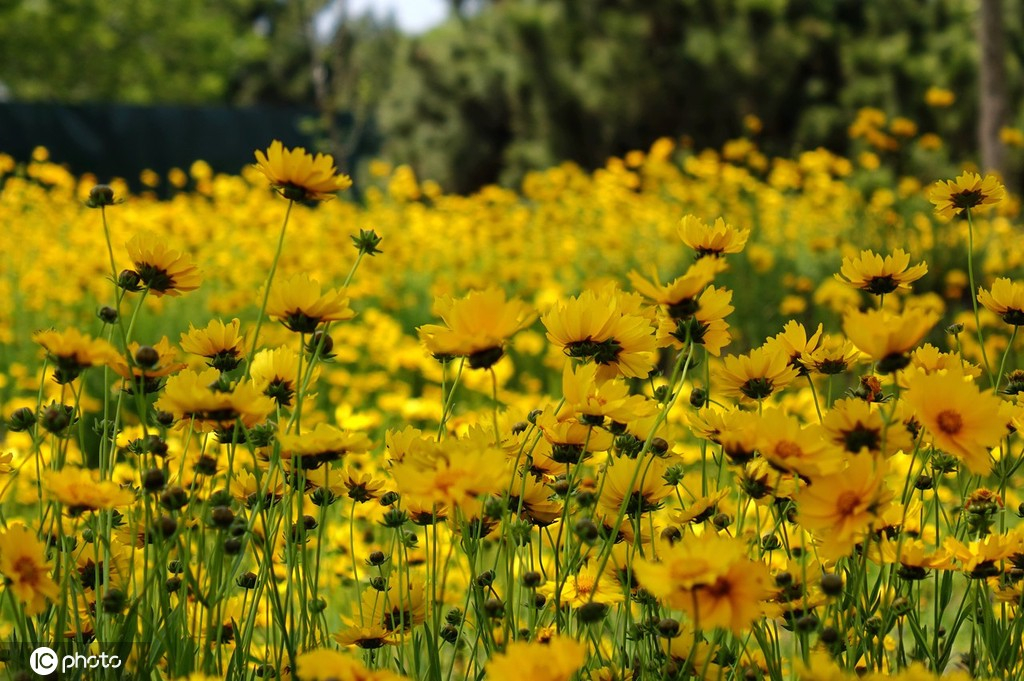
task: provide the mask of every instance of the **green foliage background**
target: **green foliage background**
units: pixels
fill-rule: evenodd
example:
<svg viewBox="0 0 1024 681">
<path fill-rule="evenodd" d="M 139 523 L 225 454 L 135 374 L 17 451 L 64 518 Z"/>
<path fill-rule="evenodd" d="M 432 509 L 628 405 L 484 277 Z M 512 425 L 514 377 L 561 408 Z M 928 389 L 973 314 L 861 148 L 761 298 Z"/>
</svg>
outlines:
<svg viewBox="0 0 1024 681">
<path fill-rule="evenodd" d="M 319 124 L 325 147 L 342 157 L 363 129 L 376 119 L 385 139 L 385 154 L 452 190 L 468 191 L 488 182 L 516 183 L 526 171 L 570 159 L 590 168 L 602 164 L 608 156 L 647 146 L 658 135 L 690 135 L 697 147 L 714 146 L 741 133 L 743 115 L 755 114 L 765 123 L 760 144 L 770 153 L 787 154 L 821 145 L 845 152 L 847 127 L 858 107 L 873 106 L 911 119 L 944 137 L 954 158 L 971 158 L 976 147 L 978 45 L 974 33 L 979 0 L 494 0 L 478 2 L 471 13 L 454 1 L 449 21 L 422 36 L 404 36 L 390 23 L 368 17 L 344 19 L 331 34 L 316 36 L 332 6 L 331 0 L 169 0 L 125 3 L 114 0 L 17 0 L 0 5 L 0 79 L 18 100 L 272 104 L 316 104 L 324 114 Z M 1024 124 L 1019 104 L 1024 90 L 1024 19 L 1014 2 L 1004 2 L 1011 126 Z M 928 109 L 923 93 L 934 84 L 955 91 L 958 102 L 949 110 Z M 358 124 L 344 136 L 331 127 L 332 113 L 353 111 Z"/>
</svg>

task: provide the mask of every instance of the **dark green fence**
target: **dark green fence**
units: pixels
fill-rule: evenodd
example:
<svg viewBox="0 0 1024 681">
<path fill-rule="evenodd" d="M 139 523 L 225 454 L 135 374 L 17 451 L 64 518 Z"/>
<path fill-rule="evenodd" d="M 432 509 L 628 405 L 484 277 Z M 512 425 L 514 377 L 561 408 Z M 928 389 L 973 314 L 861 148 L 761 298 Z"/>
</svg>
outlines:
<svg viewBox="0 0 1024 681">
<path fill-rule="evenodd" d="M 109 105 L 105 104 L 69 105 L 26 103 L 0 103 L 0 152 L 11 155 L 18 161 L 28 161 L 35 146 L 45 146 L 50 152 L 51 160 L 67 166 L 74 174 L 92 173 L 101 181 L 121 176 L 138 189 L 140 172 L 149 168 L 163 175 L 171 168 L 187 169 L 196 159 L 203 159 L 217 172 L 237 173 L 244 165 L 254 162 L 253 154 L 256 149 L 265 149 L 274 138 L 289 146 L 315 147 L 318 141 L 309 131 L 317 118 L 312 109 L 255 107 L 240 108 L 218 107 L 152 106 Z M 376 153 L 379 146 L 371 125 L 351 146 L 353 152 L 339 162 L 344 169 L 354 168 L 358 159 Z M 337 126 L 342 135 L 351 135 L 352 117 L 343 113 L 338 117 Z"/>
</svg>

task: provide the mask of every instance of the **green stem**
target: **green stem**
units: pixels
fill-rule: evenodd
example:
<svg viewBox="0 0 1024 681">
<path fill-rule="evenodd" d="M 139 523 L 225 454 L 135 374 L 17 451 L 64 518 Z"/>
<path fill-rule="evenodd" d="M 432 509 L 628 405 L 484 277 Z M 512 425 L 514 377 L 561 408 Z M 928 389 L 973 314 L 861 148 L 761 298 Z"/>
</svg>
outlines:
<svg viewBox="0 0 1024 681">
<path fill-rule="evenodd" d="M 252 360 L 258 347 L 259 334 L 264 320 L 271 287 L 283 248 L 286 230 L 294 201 L 290 199 L 281 228 L 277 246 L 265 286 L 261 306 L 257 320 L 251 348 L 247 358 L 245 378 L 250 376 Z"/>
</svg>

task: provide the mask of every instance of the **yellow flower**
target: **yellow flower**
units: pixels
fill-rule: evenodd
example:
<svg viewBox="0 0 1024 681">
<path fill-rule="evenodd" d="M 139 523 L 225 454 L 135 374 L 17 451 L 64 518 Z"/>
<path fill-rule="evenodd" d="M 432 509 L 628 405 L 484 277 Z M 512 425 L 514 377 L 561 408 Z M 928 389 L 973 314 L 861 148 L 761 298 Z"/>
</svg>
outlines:
<svg viewBox="0 0 1024 681">
<path fill-rule="evenodd" d="M 1024 284 L 1013 282 L 1007 278 L 999 278 L 994 281 L 990 291 L 980 288 L 977 299 L 985 308 L 1002 317 L 1003 321 L 1013 326 L 1019 326 L 1024 325 Z"/>
<path fill-rule="evenodd" d="M 559 594 L 559 601 L 561 605 L 579 608 L 590 603 L 612 604 L 622 602 L 624 598 L 619 584 L 615 582 L 606 575 L 596 576 L 593 567 L 589 566 L 581 569 L 564 583 Z M 555 597 L 557 590 L 557 583 L 549 582 L 539 588 L 538 592 L 548 597 Z"/>
<path fill-rule="evenodd" d="M 878 362 L 877 370 L 882 373 L 891 373 L 905 367 L 911 361 L 907 353 L 922 340 L 940 318 L 937 314 L 919 309 L 908 309 L 898 315 L 885 310 L 872 309 L 865 312 L 854 310 L 848 311 L 843 317 L 843 329 L 845 334 L 859 350 Z"/>
<path fill-rule="evenodd" d="M 930 106 L 938 108 L 943 108 L 951 106 L 955 101 L 956 97 L 954 93 L 950 90 L 936 86 L 930 86 L 925 93 L 925 102 Z"/>
<path fill-rule="evenodd" d="M 569 681 L 586 660 L 586 645 L 569 637 L 554 636 L 544 643 L 512 642 L 507 645 L 504 652 L 492 656 L 485 666 L 485 677 L 491 681 L 519 681 L 526 679 L 533 681 Z"/>
<path fill-rule="evenodd" d="M 795 368 L 801 376 L 805 376 L 809 373 L 806 367 L 802 364 L 801 359 L 805 353 L 813 352 L 820 345 L 822 334 L 822 327 L 820 323 L 815 332 L 809 336 L 804 326 L 791 319 L 784 327 L 783 332 L 767 340 L 764 346 L 769 353 L 786 355 L 789 359 L 789 365 Z"/>
<path fill-rule="evenodd" d="M 33 340 L 45 349 L 47 359 L 56 366 L 54 380 L 61 384 L 69 383 L 74 380 L 87 368 L 94 366 L 114 366 L 123 360 L 119 352 L 107 341 L 93 338 L 72 327 L 62 332 L 50 329 L 33 333 Z"/>
<path fill-rule="evenodd" d="M 908 388 L 903 398 L 912 409 L 917 420 L 927 431 L 933 446 L 961 459 L 974 474 L 988 475 L 992 465 L 988 449 L 997 446 L 1007 430 L 999 409 L 1003 401 L 989 391 L 982 392 L 973 382 L 965 381 L 963 373 L 955 369 L 951 369 L 944 374 L 917 375 L 908 380 Z"/>
<path fill-rule="evenodd" d="M 261 350 L 254 357 L 250 374 L 254 386 L 282 407 L 291 407 L 293 399 L 299 388 L 299 384 L 303 377 L 299 376 L 300 361 L 298 353 L 289 347 Z M 309 379 L 311 386 L 316 385 L 321 369 L 316 365 Z M 308 362 L 302 365 L 303 373 L 308 370 Z"/>
<path fill-rule="evenodd" d="M 690 266 L 684 274 L 665 285 L 661 284 L 656 269 L 652 268 L 649 273 L 650 281 L 634 271 L 629 273 L 630 282 L 639 293 L 659 304 L 666 306 L 669 315 L 675 319 L 688 319 L 698 310 L 697 298 L 714 279 L 716 274 L 726 269 L 725 263 L 717 259 L 702 259 Z"/>
<path fill-rule="evenodd" d="M 295 275 L 273 287 L 268 298 L 266 312 L 271 318 L 282 322 L 286 328 L 297 333 L 312 334 L 321 323 L 352 319 L 356 314 L 349 308 L 349 300 L 342 290 L 335 289 L 324 292 L 319 282 L 302 273 Z"/>
<path fill-rule="evenodd" d="M 341 646 L 350 646 L 354 645 L 365 650 L 372 650 L 380 648 L 386 645 L 398 645 L 393 636 L 393 632 L 378 624 L 374 624 L 367 626 L 351 626 L 332 636 Z"/>
<path fill-rule="evenodd" d="M 894 495 L 884 484 L 885 464 L 870 457 L 852 457 L 848 469 L 812 479 L 812 483 L 801 490 L 796 496 L 799 523 L 822 540 L 824 552 L 830 559 L 849 554 L 863 535 L 879 517 L 887 504 Z"/>
<path fill-rule="evenodd" d="M 627 517 L 635 517 L 658 510 L 662 505 L 662 501 L 672 494 L 673 488 L 666 483 L 663 477 L 668 467 L 667 463 L 662 459 L 646 457 L 639 459 L 623 457 L 614 460 L 614 464 L 605 472 L 604 483 L 599 502 L 600 507 L 615 518 L 624 505 Z"/>
<path fill-rule="evenodd" d="M 799 360 L 801 364 L 809 371 L 824 375 L 833 375 L 845 372 L 860 360 L 861 354 L 849 340 L 828 336 L 824 336 L 821 340 L 820 346 L 802 353 Z"/>
<path fill-rule="evenodd" d="M 25 614 L 31 616 L 39 614 L 46 608 L 46 602 L 58 600 L 60 592 L 59 587 L 49 574 L 51 568 L 45 557 L 45 545 L 37 539 L 36 534 L 23 525 L 11 525 L 8 529 L 0 534 L 0 572 L 7 580 L 6 588 L 15 598 L 23 603 Z"/>
<path fill-rule="evenodd" d="M 286 149 L 279 140 L 274 140 L 265 154 L 258 150 L 254 153 L 257 161 L 256 167 L 285 198 L 292 200 L 327 200 L 333 198 L 336 193 L 351 187 L 352 181 L 348 176 L 338 173 L 332 156 L 323 154 L 311 155 L 304 148 Z"/>
<path fill-rule="evenodd" d="M 97 481 L 93 471 L 88 469 L 67 467 L 60 471 L 48 471 L 43 473 L 42 480 L 51 497 L 66 507 L 69 515 L 76 516 L 88 511 L 113 508 L 128 505 L 135 501 L 135 495 L 130 491 L 122 489 L 116 483 L 109 481 Z"/>
<path fill-rule="evenodd" d="M 168 379 L 164 393 L 154 405 L 156 409 L 171 413 L 176 419 L 192 420 L 196 429 L 202 432 L 232 428 L 238 419 L 247 427 L 252 427 L 267 417 L 274 410 L 275 402 L 258 391 L 249 381 L 232 386 L 226 383 L 216 369 L 208 369 L 201 372 L 184 371 Z"/>
<path fill-rule="evenodd" d="M 745 246 L 749 236 L 749 230 L 739 230 L 727 224 L 721 217 L 717 218 L 713 226 L 708 225 L 693 215 L 683 217 L 677 229 L 680 237 L 685 244 L 696 251 L 698 257 L 717 256 L 741 252 Z"/>
<path fill-rule="evenodd" d="M 550 341 L 561 348 L 567 356 L 593 362 L 599 365 L 600 378 L 609 378 L 617 374 L 633 378 L 645 378 L 655 366 L 657 346 L 650 320 L 640 315 L 621 311 L 618 296 L 604 292 L 600 296 L 589 290 L 577 297 L 559 303 L 541 318 Z"/>
<path fill-rule="evenodd" d="M 180 344 L 185 352 L 208 358 L 208 364 L 222 372 L 231 371 L 237 367 L 244 355 L 244 338 L 240 331 L 240 322 L 237 318 L 226 324 L 218 319 L 213 319 L 203 329 L 196 329 L 190 322 L 188 333 L 181 333 Z"/>
<path fill-rule="evenodd" d="M 282 457 L 297 459 L 302 469 L 315 469 L 326 463 L 337 461 L 347 454 L 368 452 L 373 446 L 367 435 L 360 433 L 347 433 L 334 426 L 321 422 L 313 430 L 300 434 L 280 433 L 277 438 L 280 444 Z"/>
<path fill-rule="evenodd" d="M 668 315 L 663 318 L 657 329 L 657 341 L 659 346 L 672 346 L 678 349 L 685 347 L 685 343 L 692 342 L 703 346 L 707 352 L 715 356 L 719 356 L 723 347 L 729 344 L 732 339 L 728 325 L 723 319 L 735 309 L 731 304 L 732 292 L 726 289 L 709 286 L 700 295 L 696 302 L 696 309 L 690 319 L 676 319 Z"/>
<path fill-rule="evenodd" d="M 837 448 L 824 438 L 821 426 L 814 424 L 803 427 L 795 417 L 788 416 L 778 409 L 769 409 L 764 411 L 754 427 L 758 435 L 758 444 L 757 448 L 768 463 L 778 470 L 795 473 L 808 478 L 834 472 L 840 469 L 842 463 Z"/>
<path fill-rule="evenodd" d="M 988 206 L 999 202 L 1005 197 L 1005 188 L 995 176 L 988 175 L 983 178 L 975 173 L 965 172 L 954 180 L 937 182 L 930 191 L 929 198 L 935 206 L 936 213 L 942 217 L 948 219 L 966 210 Z"/>
<path fill-rule="evenodd" d="M 147 350 L 140 354 L 140 343 L 133 343 L 129 345 L 129 354 L 136 360 L 131 368 L 121 357 L 112 367 L 117 374 L 128 380 L 141 378 L 150 379 L 155 379 L 167 376 L 186 367 L 185 363 L 177 362 L 177 351 L 171 344 L 167 337 L 163 337 L 160 341 L 150 347 L 151 352 Z M 140 364 L 140 359 L 147 360 L 145 367 Z M 148 392 L 152 392 L 147 388 L 159 386 L 159 381 L 155 386 L 144 386 Z"/>
<path fill-rule="evenodd" d="M 597 377 L 597 366 L 593 364 L 581 364 L 575 369 L 568 363 L 564 366 L 562 383 L 563 393 L 566 403 L 573 412 L 579 415 L 581 420 L 591 425 L 602 425 L 606 418 L 619 423 L 623 423 L 651 415 L 657 410 L 656 406 L 642 395 L 631 395 L 629 387 L 625 382 L 613 379 L 600 382 Z"/>
<path fill-rule="evenodd" d="M 897 421 L 887 424 L 880 411 L 872 408 L 872 404 L 861 399 L 843 399 L 837 401 L 825 415 L 822 423 L 827 439 L 851 454 L 869 453 L 873 455 L 889 456 L 901 450 L 907 452 L 912 450 L 913 444 L 909 431 Z"/>
<path fill-rule="evenodd" d="M 175 296 L 198 289 L 202 280 L 197 267 L 185 254 L 171 250 L 153 234 L 138 234 L 127 242 L 126 247 L 135 270 L 141 281 L 150 292 L 159 297 L 164 295 Z"/>
<path fill-rule="evenodd" d="M 447 297 L 439 299 L 435 307 L 445 326 L 430 324 L 419 327 L 420 338 L 429 351 L 437 357 L 454 356 L 467 357 L 470 368 L 489 368 L 503 356 L 505 344 L 511 336 L 530 325 L 536 317 L 532 309 L 519 299 L 506 300 L 505 292 L 495 287 L 482 291 L 471 292 L 465 297 L 457 300 Z"/>
<path fill-rule="evenodd" d="M 661 561 L 656 563 L 638 559 L 634 567 L 640 585 L 668 606 L 686 611 L 699 628 L 725 627 L 735 632 L 741 631 L 762 613 L 761 601 L 770 594 L 768 587 L 769 572 L 765 564 L 747 558 L 745 542 L 706 532 L 698 537 L 689 535 L 660 551 Z"/>
<path fill-rule="evenodd" d="M 718 369 L 717 374 L 722 394 L 753 400 L 762 400 L 783 389 L 798 376 L 798 370 L 789 364 L 787 355 L 781 352 L 773 351 L 766 346 L 753 350 L 746 355 L 736 356 L 729 355 L 724 358 L 724 366 Z"/>
<path fill-rule="evenodd" d="M 841 275 L 835 275 L 836 279 L 859 289 L 865 290 L 871 294 L 880 295 L 891 293 L 900 288 L 909 289 L 910 283 L 919 279 L 927 273 L 927 265 L 923 262 L 909 268 L 910 254 L 899 248 L 885 258 L 869 250 L 863 250 L 858 258 L 844 258 L 841 269 Z"/>
</svg>

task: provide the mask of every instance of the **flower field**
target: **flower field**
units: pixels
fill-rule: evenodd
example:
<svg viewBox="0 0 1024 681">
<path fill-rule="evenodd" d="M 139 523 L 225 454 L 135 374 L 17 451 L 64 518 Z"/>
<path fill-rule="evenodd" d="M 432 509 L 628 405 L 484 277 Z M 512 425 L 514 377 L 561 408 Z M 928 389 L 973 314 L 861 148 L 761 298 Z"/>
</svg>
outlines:
<svg viewBox="0 0 1024 681">
<path fill-rule="evenodd" d="M 854 679 L 1021 678 L 1024 588 L 1021 480 L 1024 373 L 1015 336 L 1024 319 L 1020 201 L 995 178 L 969 172 L 942 180 L 897 175 L 869 151 L 852 161 L 819 149 L 792 159 L 768 158 L 747 138 L 701 153 L 664 138 L 590 173 L 568 164 L 528 175 L 520 190 L 489 187 L 471 196 L 448 195 L 405 168 L 375 163 L 357 202 L 331 159 L 272 144 L 237 176 L 214 174 L 206 164 L 141 180 L 171 197 L 68 174 L 39 151 L 27 166 L 0 155 L 0 219 L 8 244 L 0 254 L 0 633 L 11 678 L 30 678 L 28 651 L 40 647 L 118 657 L 118 666 L 82 672 L 81 678 L 370 680 Z M 869 114 L 850 133 L 887 144 L 898 126 Z"/>
</svg>

